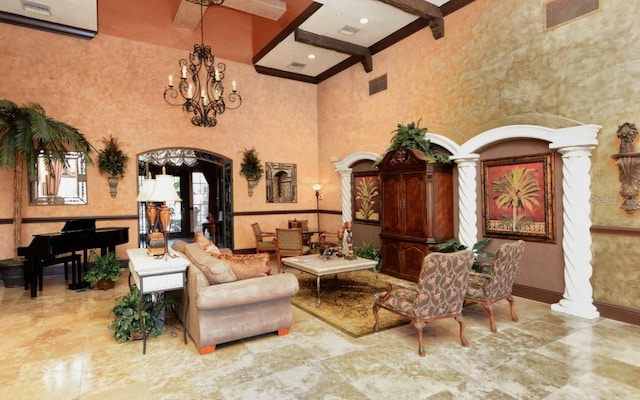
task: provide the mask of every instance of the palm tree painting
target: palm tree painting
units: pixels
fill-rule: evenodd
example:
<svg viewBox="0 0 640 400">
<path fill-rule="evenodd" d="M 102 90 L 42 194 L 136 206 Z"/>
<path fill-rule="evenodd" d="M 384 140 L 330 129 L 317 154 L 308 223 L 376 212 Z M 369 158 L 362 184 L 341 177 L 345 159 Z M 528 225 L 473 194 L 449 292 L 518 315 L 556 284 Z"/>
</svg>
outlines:
<svg viewBox="0 0 640 400">
<path fill-rule="evenodd" d="M 379 211 L 379 198 L 378 181 L 376 176 L 354 176 L 354 214 L 355 220 L 378 223 L 380 218 Z"/>
<path fill-rule="evenodd" d="M 513 159 L 505 159 L 491 160 L 483 162 L 485 235 L 512 238 L 519 238 L 526 237 L 533 240 L 554 241 L 552 203 L 553 203 L 552 168 L 553 157 L 549 154 L 544 154 Z"/>
</svg>

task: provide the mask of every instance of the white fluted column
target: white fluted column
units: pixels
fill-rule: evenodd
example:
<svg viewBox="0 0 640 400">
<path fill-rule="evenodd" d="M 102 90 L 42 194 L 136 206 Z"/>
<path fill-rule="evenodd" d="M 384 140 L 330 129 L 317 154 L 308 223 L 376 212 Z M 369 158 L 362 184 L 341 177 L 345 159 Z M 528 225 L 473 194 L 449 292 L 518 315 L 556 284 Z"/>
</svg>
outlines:
<svg viewBox="0 0 640 400">
<path fill-rule="evenodd" d="M 593 319 L 599 317 L 599 313 L 593 304 L 593 292 L 590 280 L 592 274 L 591 253 L 590 186 L 590 170 L 591 164 L 590 155 L 595 146 L 591 145 L 585 145 L 557 147 L 552 144 L 550 148 L 556 148 L 562 156 L 563 164 L 562 168 L 563 176 L 563 232 L 564 274 L 565 286 L 563 298 L 560 302 L 550 306 L 552 310 L 585 318 Z"/>
<path fill-rule="evenodd" d="M 458 178 L 458 213 L 459 217 L 458 238 L 462 244 L 470 248 L 477 242 L 477 233 L 478 235 L 477 223 L 477 162 L 479 158 L 479 154 L 470 154 L 466 155 L 452 157 L 457 164 Z"/>
</svg>

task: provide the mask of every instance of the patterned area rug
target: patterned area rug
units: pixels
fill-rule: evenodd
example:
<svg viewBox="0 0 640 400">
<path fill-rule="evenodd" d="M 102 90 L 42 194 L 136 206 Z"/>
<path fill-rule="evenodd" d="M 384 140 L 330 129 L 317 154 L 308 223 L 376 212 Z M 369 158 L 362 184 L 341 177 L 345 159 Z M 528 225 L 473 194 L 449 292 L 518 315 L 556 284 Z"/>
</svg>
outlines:
<svg viewBox="0 0 640 400">
<path fill-rule="evenodd" d="M 317 307 L 316 277 L 306 273 L 297 274 L 300 284 L 300 291 L 291 299 L 294 305 L 354 337 L 358 337 L 374 333 L 373 327 L 375 322 L 372 309 L 374 293 L 386 291 L 387 280 L 403 281 L 403 280 L 383 274 L 370 271 L 358 271 L 338 274 L 336 280 L 333 275 L 321 278 L 321 305 Z M 380 321 L 380 331 L 409 323 L 409 320 L 385 310 L 381 309 L 379 313 Z"/>
</svg>

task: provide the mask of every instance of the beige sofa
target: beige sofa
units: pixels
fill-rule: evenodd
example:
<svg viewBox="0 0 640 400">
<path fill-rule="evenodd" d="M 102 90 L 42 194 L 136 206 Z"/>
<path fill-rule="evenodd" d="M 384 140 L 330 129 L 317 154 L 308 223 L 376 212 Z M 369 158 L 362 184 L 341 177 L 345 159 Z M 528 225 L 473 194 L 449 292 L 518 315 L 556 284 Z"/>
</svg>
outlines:
<svg viewBox="0 0 640 400">
<path fill-rule="evenodd" d="M 186 328 L 202 355 L 215 351 L 216 345 L 266 333 L 277 332 L 280 336 L 288 333 L 293 321 L 291 297 L 297 293 L 299 286 L 297 278 L 289 273 L 270 275 L 265 273 L 263 265 L 268 266 L 268 254 L 244 256 L 225 255 L 216 257 L 211 255 L 201 248 L 197 243 L 174 247 L 190 260 L 187 285 L 188 298 L 187 311 Z M 260 264 L 260 270 L 257 277 L 247 277 L 246 275 L 256 274 L 256 264 Z M 247 266 L 252 270 L 247 273 Z"/>
</svg>

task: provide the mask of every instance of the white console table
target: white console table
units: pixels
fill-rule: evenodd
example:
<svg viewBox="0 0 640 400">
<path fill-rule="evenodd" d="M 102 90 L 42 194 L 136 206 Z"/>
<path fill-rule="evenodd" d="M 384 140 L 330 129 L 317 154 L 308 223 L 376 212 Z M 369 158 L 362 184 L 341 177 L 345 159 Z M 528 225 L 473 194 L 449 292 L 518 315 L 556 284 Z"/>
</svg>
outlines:
<svg viewBox="0 0 640 400">
<path fill-rule="evenodd" d="M 183 300 L 186 304 L 185 311 L 188 307 L 188 295 L 186 285 L 188 260 L 182 256 L 155 258 L 147 254 L 146 249 L 139 248 L 137 249 L 128 249 L 129 265 L 130 273 L 140 293 L 138 304 L 138 312 L 141 316 L 141 306 L 143 295 L 170 290 L 182 289 L 184 294 Z M 146 354 L 146 331 L 144 318 L 141 319 L 143 338 L 143 354 Z M 186 311 L 182 320 L 184 344 L 187 344 L 187 337 L 186 320 L 187 316 Z"/>
</svg>

